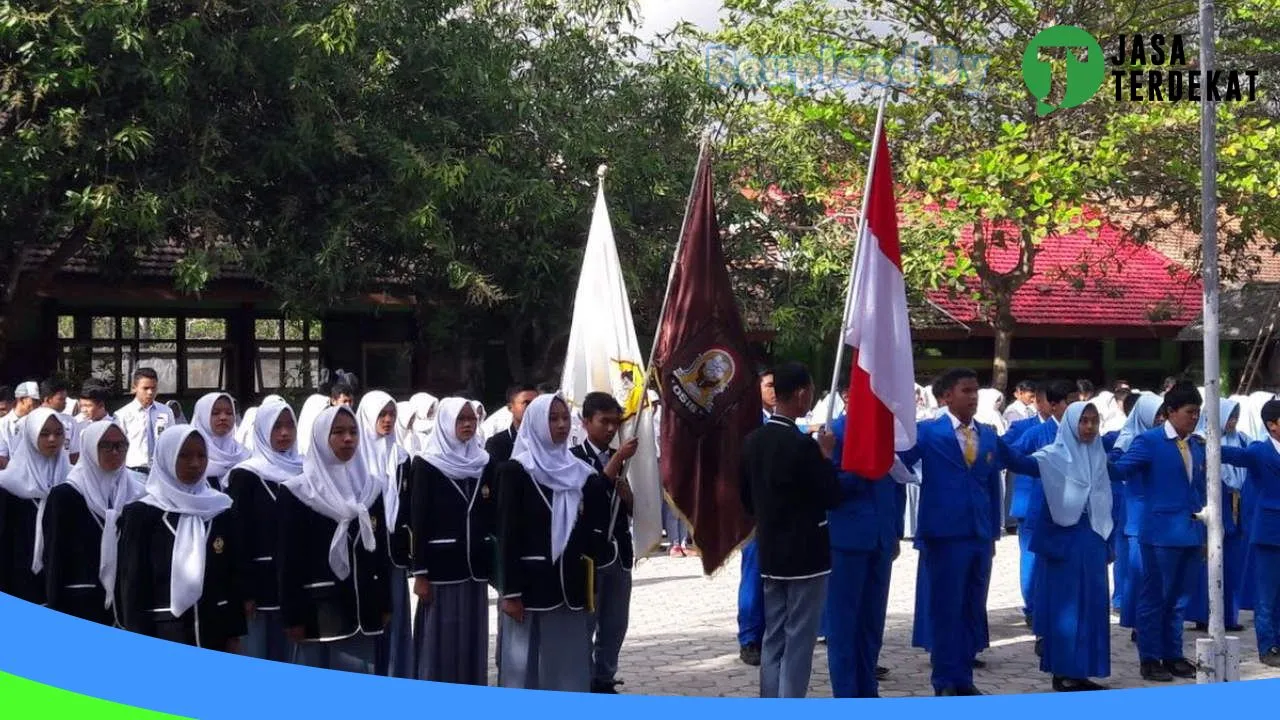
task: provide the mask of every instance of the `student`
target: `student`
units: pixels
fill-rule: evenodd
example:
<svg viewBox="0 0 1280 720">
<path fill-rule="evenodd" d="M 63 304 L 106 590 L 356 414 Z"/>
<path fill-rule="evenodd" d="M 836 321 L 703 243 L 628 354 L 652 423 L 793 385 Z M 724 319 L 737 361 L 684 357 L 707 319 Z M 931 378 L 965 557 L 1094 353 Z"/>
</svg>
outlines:
<svg viewBox="0 0 1280 720">
<path fill-rule="evenodd" d="M 180 403 L 176 400 L 169 400 L 163 404 L 172 414 L 173 418 L 175 424 L 180 424 L 185 425 L 190 424 L 186 416 Z"/>
<path fill-rule="evenodd" d="M 115 418 L 109 414 L 107 407 L 111 394 L 109 388 L 94 380 L 90 380 L 85 382 L 82 388 L 80 402 L 81 417 L 90 422 L 106 421 L 115 422 Z"/>
<path fill-rule="evenodd" d="M 52 487 L 45 502 L 41 527 L 44 540 L 44 573 L 47 604 L 51 609 L 106 625 L 118 625 L 114 600 L 117 562 L 118 521 L 126 505 L 139 499 L 146 493 L 144 477 L 124 468 L 127 441 L 122 430 L 113 423 L 99 420 L 86 426 L 81 433 L 83 452 L 64 483 Z"/>
<path fill-rule="evenodd" d="M 1110 630 L 1107 567 L 1109 556 L 1108 542 L 1114 527 L 1111 505 L 1112 498 L 1106 453 L 1098 438 L 1101 419 L 1097 407 L 1086 401 L 1074 401 L 1065 412 L 1054 443 L 1034 454 L 1041 482 L 1044 510 L 1038 515 L 1031 543 L 1037 558 L 1033 587 L 1037 595 L 1035 629 L 1042 645 L 1040 669 L 1052 675 L 1053 690 L 1060 692 L 1101 690 L 1105 688 L 1088 678 L 1110 676 Z"/>
<path fill-rule="evenodd" d="M 141 367 L 134 372 L 132 380 L 134 400 L 114 413 L 130 444 L 125 465 L 130 469 L 143 474 L 148 474 L 157 438 L 165 428 L 176 425 L 175 417 L 169 408 L 155 402 L 158 384 L 158 376 L 152 368 Z"/>
<path fill-rule="evenodd" d="M 1131 641 L 1136 642 L 1138 623 L 1138 607 L 1143 580 L 1143 556 L 1139 540 L 1145 512 L 1141 485 L 1137 483 L 1128 483 L 1118 476 L 1112 476 L 1113 485 L 1121 485 L 1125 508 L 1125 522 L 1119 533 L 1123 536 L 1123 552 L 1127 557 L 1124 585 L 1121 599 L 1119 625 L 1132 630 Z M 1163 396 L 1147 393 L 1140 393 L 1119 435 L 1116 439 L 1110 454 L 1127 450 L 1138 436 L 1164 423 Z"/>
<path fill-rule="evenodd" d="M 43 537 L 41 517 L 50 490 L 66 479 L 71 469 L 65 448 L 65 427 L 52 409 L 39 408 L 30 412 L 16 425 L 18 434 L 13 440 L 11 462 L 0 474 L 0 591 L 35 604 L 44 604 L 47 599 L 43 572 Z"/>
<path fill-rule="evenodd" d="M 290 640 L 295 643 L 294 662 L 301 665 L 367 674 L 375 673 L 378 636 L 382 635 L 391 617 L 389 574 L 390 564 L 382 496 L 385 486 L 365 470 L 357 452 L 360 436 L 356 418 L 350 409 L 342 405 L 325 408 L 312 427 L 312 450 L 305 456 L 302 475 L 283 482 L 277 497 L 279 536 L 276 558 L 280 580 L 281 614 Z"/>
<path fill-rule="evenodd" d="M 847 416 L 841 415 L 830 425 L 835 441 L 830 460 L 837 470 L 842 493 L 841 504 L 828 513 L 831 542 L 832 567 L 827 596 L 826 621 L 827 651 L 834 698 L 878 698 L 878 680 L 889 672 L 877 664 L 883 641 L 893 560 L 898 557 L 903 529 L 905 487 L 888 477 L 873 481 L 840 471 L 843 438 L 847 425 Z"/>
<path fill-rule="evenodd" d="M 1253 543 L 1253 523 L 1257 514 L 1259 487 L 1257 483 L 1246 482 L 1240 494 L 1241 500 L 1240 516 L 1244 530 L 1245 553 L 1237 596 L 1240 609 L 1255 611 L 1256 617 L 1256 568 L 1255 547 Z M 1238 426 L 1240 431 L 1256 441 L 1267 438 L 1269 434 L 1260 412 L 1267 402 L 1277 397 L 1271 392 L 1255 392 L 1248 396 L 1233 396 L 1241 405 L 1241 419 Z"/>
<path fill-rule="evenodd" d="M 40 407 L 53 410 L 64 426 L 66 432 L 64 441 L 69 455 L 69 460 L 73 465 L 78 458 L 77 424 L 72 415 L 67 413 L 68 395 L 68 388 L 66 383 L 56 378 L 50 378 L 40 382 Z"/>
<path fill-rule="evenodd" d="M 207 454 L 204 436 L 192 426 L 176 425 L 161 433 L 155 444 L 154 461 L 146 483 L 146 495 L 125 507 L 119 521 L 120 532 L 116 599 L 122 626 L 129 631 L 197 647 L 237 652 L 246 629 L 242 595 L 235 565 L 236 551 L 228 496 L 209 487 L 206 477 Z"/>
<path fill-rule="evenodd" d="M 1261 662 L 1270 667 L 1280 667 L 1280 585 L 1280 401 L 1271 400 L 1262 405 L 1261 416 L 1268 438 L 1253 442 L 1244 448 L 1226 445 L 1222 448 L 1223 464 L 1248 471 L 1244 487 L 1253 487 L 1256 497 L 1250 524 L 1249 540 L 1255 567 L 1251 579 L 1254 584 L 1254 619 L 1257 648 Z"/>
<path fill-rule="evenodd" d="M 1073 401 L 1088 402 L 1095 398 L 1096 390 L 1094 385 L 1091 381 L 1084 379 L 1076 380 L 1076 388 L 1077 398 L 1073 398 Z"/>
<path fill-rule="evenodd" d="M 1039 489 L 1036 478 L 1014 473 L 1009 515 L 1016 521 L 1019 546 L 1019 569 L 1020 587 L 1023 599 L 1024 623 L 1030 628 L 1033 599 L 1031 584 L 1034 572 L 1034 554 L 1029 546 L 1035 517 L 1028 519 L 1028 513 L 1032 511 L 1032 499 L 1038 496 Z M 1036 414 L 1012 424 L 1004 439 L 1007 444 L 1017 443 L 1023 436 L 1034 432 L 1044 424 L 1053 421 L 1052 408 L 1048 400 L 1049 382 L 1040 382 L 1033 391 L 1033 398 Z"/>
<path fill-rule="evenodd" d="M 343 381 L 334 384 L 329 391 L 329 404 L 334 407 L 341 406 L 351 409 L 354 403 L 355 391 L 352 385 Z"/>
<path fill-rule="evenodd" d="M 4 469 L 9 461 L 11 448 L 20 444 L 19 439 L 20 434 L 19 425 L 20 421 L 31 412 L 37 408 L 39 401 L 39 385 L 31 380 L 18 385 L 15 391 L 15 401 L 12 411 L 0 419 L 0 470 Z"/>
<path fill-rule="evenodd" d="M 210 393 L 203 396 L 196 402 L 193 412 L 193 426 L 203 435 L 206 442 L 208 461 L 206 472 L 208 481 L 213 489 L 225 489 L 227 473 L 235 466 L 251 457 L 251 453 L 236 441 L 234 434 L 236 413 L 233 399 L 227 393 Z"/>
<path fill-rule="evenodd" d="M 408 476 L 410 471 L 409 457 L 395 440 L 396 405 L 392 397 L 383 391 L 371 391 L 361 399 L 356 412 L 361 437 L 358 449 L 363 467 L 375 481 L 382 485 L 383 521 L 388 533 L 388 549 L 392 565 L 385 577 L 389 585 L 392 618 L 378 642 L 377 674 L 408 679 L 414 676 L 414 664 L 407 570 L 411 561 L 410 525 L 411 519 Z"/>
<path fill-rule="evenodd" d="M 567 445 L 571 423 L 569 407 L 559 395 L 539 395 L 525 409 L 511 459 L 498 469 L 499 507 L 501 661 L 498 680 L 502 687 L 588 692 L 591 686 L 590 650 L 592 621 L 588 589 L 596 566 L 607 554 L 608 502 L 597 483 L 588 483 L 595 470 L 572 455 Z"/>
<path fill-rule="evenodd" d="M 1113 561 L 1112 570 L 1112 608 L 1118 612 L 1125 605 L 1125 586 L 1128 575 L 1129 558 L 1127 541 L 1124 532 L 1127 520 L 1124 489 L 1124 483 L 1114 481 L 1111 485 L 1112 491 L 1112 512 L 1114 529 L 1111 541 Z M 1140 397 L 1138 393 L 1126 393 L 1121 404 L 1122 412 L 1119 428 L 1113 431 L 1105 432 L 1101 439 L 1105 451 L 1110 455 L 1118 440 L 1122 429 Z"/>
<path fill-rule="evenodd" d="M 1239 579 L 1245 559 L 1245 545 L 1241 514 L 1241 493 L 1247 473 L 1244 469 L 1224 465 L 1221 470 L 1222 486 L 1221 506 L 1223 529 L 1223 608 L 1225 630 L 1238 633 L 1244 629 L 1238 618 L 1240 608 L 1238 599 Z M 1239 404 L 1235 400 L 1220 398 L 1220 418 L 1222 425 L 1220 439 L 1221 447 L 1245 448 L 1252 442 L 1251 438 L 1237 431 L 1240 414 Z M 1186 619 L 1194 623 L 1197 631 L 1206 631 L 1209 617 L 1208 600 L 1208 576 L 1207 567 L 1198 579 L 1186 612 Z M 1201 439 L 1207 441 L 1206 420 L 1207 414 L 1202 413 L 1196 433 Z"/>
<path fill-rule="evenodd" d="M 591 465 L 610 506 L 609 525 L 605 533 L 609 540 L 609 554 L 595 569 L 595 630 L 592 651 L 593 664 L 592 693 L 617 694 L 616 685 L 624 684 L 616 678 L 619 653 L 627 631 L 632 587 L 632 571 L 635 560 L 631 523 L 634 498 L 627 480 L 621 474 L 624 463 L 635 455 L 639 441 L 634 437 L 621 445 L 615 453 L 611 446 L 621 423 L 622 408 L 611 394 L 600 392 L 587 393 L 583 401 L 582 414 L 586 440 L 570 450 L 575 456 Z"/>
<path fill-rule="evenodd" d="M 1015 400 L 1004 410 L 1003 416 L 1007 425 L 1011 426 L 1019 421 L 1036 417 L 1037 409 L 1035 400 L 1036 392 L 1036 384 L 1028 380 L 1023 380 L 1018 383 L 1014 391 Z"/>
<path fill-rule="evenodd" d="M 773 378 L 776 395 L 775 412 L 764 426 L 750 433 L 744 441 L 740 489 L 744 510 L 756 518 L 759 570 L 763 585 L 765 625 L 761 656 L 761 697 L 804 697 L 808 691 L 814 647 L 821 620 L 831 562 L 826 512 L 840 503 L 840 487 L 830 461 L 836 438 L 823 429 L 817 442 L 798 431 L 793 418 L 802 415 L 812 402 L 813 386 L 807 369 L 799 363 L 787 363 L 776 369 Z"/>
<path fill-rule="evenodd" d="M 758 546 L 754 533 L 742 546 L 741 553 L 738 595 L 738 638 L 740 649 L 740 661 L 750 666 L 760 666 L 762 661 L 762 643 L 765 630 L 765 618 L 762 580 L 760 576 Z M 767 423 L 776 406 L 775 372 L 771 369 L 765 368 L 759 372 L 759 383 L 762 405 L 762 422 Z"/>
<path fill-rule="evenodd" d="M 259 405 L 251 407 L 245 411 L 243 417 L 238 420 L 233 435 L 236 441 L 250 453 L 254 452 L 253 444 L 255 433 L 256 415 L 261 407 L 270 404 L 287 403 L 281 395 L 271 394 L 262 399 Z"/>
<path fill-rule="evenodd" d="M 397 442 L 409 456 L 420 454 L 426 446 L 426 440 L 432 431 L 438 399 L 426 393 L 416 393 L 408 401 L 397 403 L 396 428 Z"/>
<path fill-rule="evenodd" d="M 299 412 L 297 423 L 298 427 L 297 436 L 298 450 L 299 454 L 305 456 L 309 451 L 314 423 L 324 409 L 330 406 L 329 398 L 325 395 L 313 394 L 305 400 Z"/>
<path fill-rule="evenodd" d="M 507 406 L 511 412 L 512 420 L 510 427 L 506 430 L 488 438 L 485 444 L 485 450 L 495 462 L 501 463 L 510 459 L 516 438 L 525 413 L 528 406 L 538 395 L 537 387 L 531 384 L 517 384 L 509 387 L 506 394 Z"/>
<path fill-rule="evenodd" d="M 422 453 L 412 460 L 413 590 L 418 599 L 414 625 L 417 679 L 482 686 L 487 684 L 488 642 L 488 588 L 497 542 L 497 496 L 488 453 L 483 450 L 476 434 L 478 419 L 471 405 L 463 398 L 451 397 L 439 402 L 432 418 L 434 429 L 427 435 Z"/>
<path fill-rule="evenodd" d="M 1149 681 L 1170 681 L 1173 677 L 1190 678 L 1196 675 L 1195 667 L 1185 659 L 1182 641 L 1184 614 L 1203 564 L 1201 549 L 1205 542 L 1205 527 L 1195 516 L 1205 505 L 1205 450 L 1203 441 L 1193 434 L 1200 417 L 1201 396 L 1194 387 L 1181 383 L 1165 394 L 1166 423 L 1135 437 L 1127 451 L 1115 451 L 1113 478 L 1140 486 L 1144 506 L 1139 541 L 1141 549 L 1143 580 L 1138 604 L 1137 637 L 1142 677 Z"/>
<path fill-rule="evenodd" d="M 280 606 L 277 552 L 280 518 L 279 494 L 282 484 L 301 475 L 304 462 L 296 450 L 296 426 L 291 408 L 283 402 L 269 402 L 260 407 L 254 418 L 253 456 L 236 465 L 226 474 L 226 492 L 234 502 L 234 531 L 238 550 L 237 567 L 242 581 L 248 625 L 244 651 L 248 656 L 288 663 L 293 658 L 293 649 L 286 635 Z"/>
</svg>

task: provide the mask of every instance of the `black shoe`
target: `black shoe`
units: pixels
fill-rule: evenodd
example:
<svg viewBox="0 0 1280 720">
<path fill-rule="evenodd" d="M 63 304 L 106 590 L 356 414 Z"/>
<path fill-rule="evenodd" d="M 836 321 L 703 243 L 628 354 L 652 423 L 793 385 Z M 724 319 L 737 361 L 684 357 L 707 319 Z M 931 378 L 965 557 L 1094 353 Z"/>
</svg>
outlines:
<svg viewBox="0 0 1280 720">
<path fill-rule="evenodd" d="M 1245 629 L 1243 625 L 1239 624 L 1233 624 L 1229 625 L 1226 625 L 1224 629 L 1229 632 L 1241 632 Z"/>
<path fill-rule="evenodd" d="M 757 667 L 761 665 L 761 647 L 757 644 L 749 644 L 741 647 L 740 652 L 740 660 L 745 664 Z"/>
<path fill-rule="evenodd" d="M 1037 657 L 1043 657 L 1043 640 L 1038 638 L 1037 638 L 1035 642 L 1034 651 Z"/>
<path fill-rule="evenodd" d="M 608 681 L 600 681 L 592 680 L 591 693 L 598 694 L 619 694 L 616 686 L 624 684 L 623 681 L 616 680 Z"/>
<path fill-rule="evenodd" d="M 1136 643 L 1137 641 L 1137 634 L 1136 630 L 1132 630 L 1131 633 L 1130 638 L 1130 642 L 1132 643 Z"/>
<path fill-rule="evenodd" d="M 959 691 L 955 688 L 948 687 L 940 690 L 935 690 L 935 695 L 940 697 L 947 696 L 958 696 L 960 695 Z"/>
<path fill-rule="evenodd" d="M 1160 661 L 1142 661 L 1140 669 L 1141 676 L 1144 680 L 1154 682 L 1171 682 L 1173 677 Z"/>
<path fill-rule="evenodd" d="M 890 670 L 888 668 L 880 666 L 876 666 L 875 673 L 877 680 L 882 680 L 890 674 Z"/>
<path fill-rule="evenodd" d="M 1164 666 L 1169 673 L 1175 677 L 1187 679 L 1196 677 L 1196 667 L 1184 658 L 1179 658 L 1174 660 L 1164 662 Z"/>
<path fill-rule="evenodd" d="M 1028 628 L 1032 628 L 1032 620 L 1030 615 L 1024 614 L 1024 625 Z"/>
<path fill-rule="evenodd" d="M 975 658 L 972 663 L 972 667 L 975 669 L 982 669 L 986 668 L 987 664 L 982 660 Z"/>
<path fill-rule="evenodd" d="M 974 686 L 970 686 L 966 688 L 962 688 L 957 691 L 958 695 L 963 696 L 980 696 L 984 694 Z"/>
<path fill-rule="evenodd" d="M 1055 676 L 1053 679 L 1053 689 L 1057 692 L 1065 692 L 1088 691 L 1105 690 L 1106 687 L 1087 679 L 1078 679 Z"/>
<path fill-rule="evenodd" d="M 1280 648 L 1273 647 L 1259 658 L 1262 663 L 1270 667 L 1280 667 Z"/>
</svg>

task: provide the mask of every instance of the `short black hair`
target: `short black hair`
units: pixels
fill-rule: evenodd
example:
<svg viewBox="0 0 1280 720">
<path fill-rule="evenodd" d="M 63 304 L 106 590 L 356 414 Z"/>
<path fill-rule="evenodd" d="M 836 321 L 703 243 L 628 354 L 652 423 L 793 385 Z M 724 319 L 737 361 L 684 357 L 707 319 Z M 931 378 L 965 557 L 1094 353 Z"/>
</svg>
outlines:
<svg viewBox="0 0 1280 720">
<path fill-rule="evenodd" d="M 1076 387 L 1079 392 L 1084 394 L 1093 395 L 1095 391 L 1095 387 L 1093 383 L 1086 379 L 1080 379 L 1076 381 Z"/>
<path fill-rule="evenodd" d="M 1132 413 L 1133 409 L 1136 405 L 1141 396 L 1139 393 L 1131 392 L 1127 394 L 1122 402 L 1122 407 L 1126 416 Z"/>
<path fill-rule="evenodd" d="M 1280 400 L 1273 399 L 1265 403 L 1261 410 L 1261 415 L 1264 425 L 1280 422 Z"/>
<path fill-rule="evenodd" d="M 67 383 L 57 378 L 50 378 L 40 382 L 40 396 L 42 401 L 52 397 L 60 393 L 67 393 L 69 388 Z"/>
<path fill-rule="evenodd" d="M 1036 384 L 1028 380 L 1022 380 L 1015 386 L 1015 392 L 1034 392 L 1036 389 Z"/>
<path fill-rule="evenodd" d="M 812 377 L 804 364 L 797 362 L 788 362 L 781 365 L 774 370 L 774 386 L 777 397 L 781 400 L 789 400 L 798 392 L 812 385 Z"/>
<path fill-rule="evenodd" d="M 771 376 L 775 376 L 775 368 L 768 366 L 761 368 L 758 372 L 758 376 L 761 381 L 766 377 Z"/>
<path fill-rule="evenodd" d="M 537 391 L 541 394 L 555 394 L 560 390 L 559 383 L 552 381 L 547 381 L 537 385 Z"/>
<path fill-rule="evenodd" d="M 110 389 L 101 383 L 95 380 L 91 380 L 84 383 L 81 390 L 81 398 L 105 404 L 110 400 L 112 394 Z"/>
<path fill-rule="evenodd" d="M 583 420 L 589 420 L 597 414 L 611 411 L 621 413 L 623 408 L 611 394 L 603 392 L 590 392 L 584 397 L 581 413 Z"/>
<path fill-rule="evenodd" d="M 1165 406 L 1168 412 L 1172 412 L 1187 406 L 1202 407 L 1203 400 L 1197 388 L 1188 383 L 1178 383 L 1165 394 Z"/>
<path fill-rule="evenodd" d="M 139 367 L 134 372 L 132 376 L 132 383 L 135 384 L 142 379 L 150 379 L 158 383 L 158 375 L 154 369 L 150 367 Z"/>
<path fill-rule="evenodd" d="M 1078 392 L 1077 387 L 1070 382 L 1065 380 L 1054 380 L 1045 384 L 1045 398 L 1049 403 L 1054 404 L 1067 401 L 1073 395 Z"/>
<path fill-rule="evenodd" d="M 539 389 L 536 385 L 529 383 L 516 383 L 509 386 L 506 391 L 506 403 L 510 406 L 513 402 L 515 397 L 521 393 L 528 392 L 539 393 Z"/>
<path fill-rule="evenodd" d="M 15 401 L 15 391 L 10 385 L 0 385 L 0 402 L 9 402 L 11 403 Z"/>
<path fill-rule="evenodd" d="M 1127 380 L 1119 379 L 1113 385 L 1113 394 L 1117 395 L 1124 394 L 1128 394 L 1132 392 L 1132 389 Z"/>
<path fill-rule="evenodd" d="M 977 373 L 971 369 L 965 368 L 954 368 L 948 370 L 938 377 L 934 384 L 935 395 L 939 397 L 949 391 L 953 390 L 957 384 L 964 380 L 971 379 L 977 381 L 978 377 Z"/>
<path fill-rule="evenodd" d="M 335 400 L 341 396 L 345 395 L 354 399 L 355 395 L 355 392 L 353 387 L 345 382 L 337 382 L 332 385 L 329 392 L 329 396 L 331 400 Z"/>
</svg>

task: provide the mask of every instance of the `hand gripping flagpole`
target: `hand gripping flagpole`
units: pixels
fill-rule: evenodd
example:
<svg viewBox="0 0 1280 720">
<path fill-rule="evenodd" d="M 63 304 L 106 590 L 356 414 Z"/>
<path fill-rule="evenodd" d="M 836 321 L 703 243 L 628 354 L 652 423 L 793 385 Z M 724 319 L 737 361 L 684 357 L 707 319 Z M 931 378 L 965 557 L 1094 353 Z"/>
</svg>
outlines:
<svg viewBox="0 0 1280 720">
<path fill-rule="evenodd" d="M 866 233 L 869 197 L 876 165 L 877 151 L 883 130 L 883 121 L 890 90 L 889 86 L 885 84 L 880 100 L 871 145 L 870 156 L 857 232 L 846 290 L 846 296 L 841 327 L 838 336 L 837 349 L 828 397 L 825 427 L 829 431 L 834 419 L 834 406 L 836 393 L 846 348 L 846 338 L 851 322 L 854 283 L 859 267 L 859 259 L 862 241 Z"/>
</svg>

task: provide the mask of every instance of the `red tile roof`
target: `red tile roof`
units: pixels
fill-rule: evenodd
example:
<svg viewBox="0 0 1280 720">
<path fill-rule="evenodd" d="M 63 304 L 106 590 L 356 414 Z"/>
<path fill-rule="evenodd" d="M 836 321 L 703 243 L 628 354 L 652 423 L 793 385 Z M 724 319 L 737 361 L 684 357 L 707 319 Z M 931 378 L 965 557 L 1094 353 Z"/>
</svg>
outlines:
<svg viewBox="0 0 1280 720">
<path fill-rule="evenodd" d="M 1153 248 L 1135 243 L 1114 225 L 1104 224 L 1095 233 L 1083 230 L 1044 239 L 1035 260 L 1035 276 L 1014 293 L 1012 311 L 1019 326 L 1059 326 L 1160 327 L 1178 330 L 1197 319 L 1203 305 L 1200 280 Z M 983 322 L 980 307 L 971 297 L 959 297 L 943 290 L 929 292 L 929 298 L 962 322 Z M 1013 268 L 1018 258 L 1017 246 L 987 250 L 993 268 L 1002 272 Z M 971 289 L 980 289 L 975 277 L 968 282 Z M 961 245 L 969 246 L 969 238 L 962 236 Z"/>
</svg>

